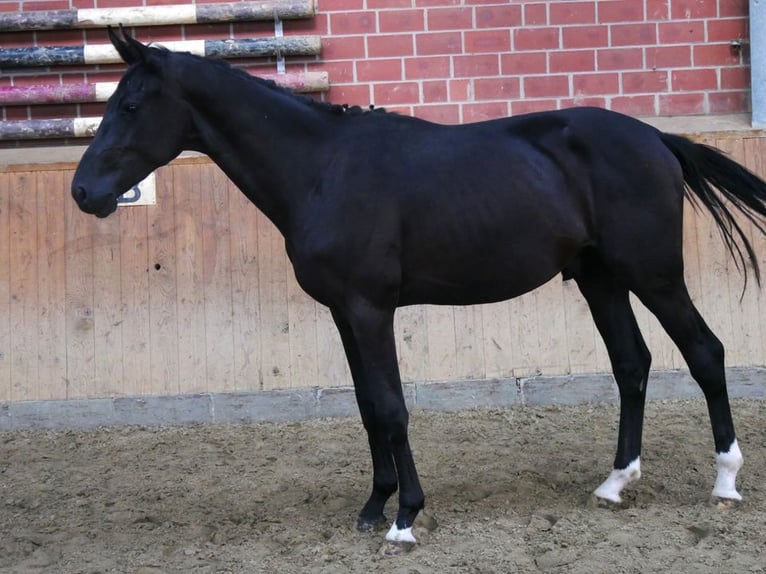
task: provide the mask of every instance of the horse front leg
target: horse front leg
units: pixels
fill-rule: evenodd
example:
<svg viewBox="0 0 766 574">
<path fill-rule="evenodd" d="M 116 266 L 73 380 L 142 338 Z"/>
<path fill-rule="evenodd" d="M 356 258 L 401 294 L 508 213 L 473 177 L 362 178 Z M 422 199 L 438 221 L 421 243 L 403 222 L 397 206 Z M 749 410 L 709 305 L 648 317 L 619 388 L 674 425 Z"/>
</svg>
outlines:
<svg viewBox="0 0 766 574">
<path fill-rule="evenodd" d="M 417 542 L 412 532 L 415 519 L 424 506 L 424 494 L 421 488 L 408 440 L 408 426 L 409 418 L 402 389 L 396 352 L 393 324 L 394 309 L 380 309 L 366 302 L 361 302 L 342 312 L 336 309 L 333 314 L 341 335 L 352 372 L 357 399 L 363 423 L 368 435 L 373 465 L 373 491 L 359 516 L 358 527 L 365 529 L 375 526 L 384 520 L 383 507 L 392 493 L 399 489 L 399 508 L 396 520 L 385 537 L 388 541 L 408 549 Z"/>
</svg>

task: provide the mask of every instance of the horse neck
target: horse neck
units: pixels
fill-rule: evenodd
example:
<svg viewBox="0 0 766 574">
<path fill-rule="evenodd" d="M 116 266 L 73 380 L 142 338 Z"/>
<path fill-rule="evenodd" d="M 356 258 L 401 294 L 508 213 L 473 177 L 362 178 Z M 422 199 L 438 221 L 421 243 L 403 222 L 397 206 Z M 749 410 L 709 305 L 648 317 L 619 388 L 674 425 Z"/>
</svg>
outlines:
<svg viewBox="0 0 766 574">
<path fill-rule="evenodd" d="M 288 228 L 291 214 L 315 184 L 319 168 L 318 153 L 322 141 L 328 135 L 328 125 L 322 113 L 303 102 L 298 101 L 291 95 L 241 76 L 228 69 L 205 62 L 204 74 L 197 68 L 181 74 L 183 86 L 195 113 L 195 140 L 193 148 L 208 155 L 240 189 L 284 234 Z"/>
</svg>

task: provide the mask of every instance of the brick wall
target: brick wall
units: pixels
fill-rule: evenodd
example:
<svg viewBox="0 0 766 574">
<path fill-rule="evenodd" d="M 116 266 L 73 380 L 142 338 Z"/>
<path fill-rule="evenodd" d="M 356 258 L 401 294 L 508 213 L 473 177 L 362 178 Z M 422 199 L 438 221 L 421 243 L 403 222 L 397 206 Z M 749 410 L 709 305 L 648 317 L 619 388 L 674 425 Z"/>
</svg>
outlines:
<svg viewBox="0 0 766 574">
<path fill-rule="evenodd" d="M 288 60 L 288 71 L 328 70 L 332 86 L 329 92 L 318 97 L 341 103 L 373 104 L 447 123 L 467 122 L 543 109 L 592 104 L 636 115 L 716 114 L 748 111 L 749 103 L 749 71 L 746 54 L 731 47 L 731 40 L 748 37 L 748 0 L 550 0 L 546 1 L 434 0 L 317 0 L 318 14 L 312 21 L 285 21 L 285 34 L 321 34 L 324 40 L 322 57 Z M 134 30 L 141 41 L 241 37 L 273 34 L 273 23 L 250 23 L 149 27 Z M 120 76 L 123 66 L 101 65 L 1 71 L 0 85 L 113 80 Z M 0 46 L 47 45 L 71 45 L 107 42 L 104 29 L 0 33 Z M 179 3 L 183 0 L 0 0 L 0 11 L 101 7 Z M 2 120 L 100 115 L 103 104 L 10 106 L 2 109 Z M 274 71 L 274 62 L 234 61 L 254 71 Z"/>
</svg>

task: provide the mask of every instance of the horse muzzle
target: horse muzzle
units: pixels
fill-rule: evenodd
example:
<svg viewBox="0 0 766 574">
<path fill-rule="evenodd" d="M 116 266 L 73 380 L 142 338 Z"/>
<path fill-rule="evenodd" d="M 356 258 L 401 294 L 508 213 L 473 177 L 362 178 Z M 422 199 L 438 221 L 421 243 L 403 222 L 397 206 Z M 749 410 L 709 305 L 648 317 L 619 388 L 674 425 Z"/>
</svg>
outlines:
<svg viewBox="0 0 766 574">
<path fill-rule="evenodd" d="M 112 214 L 117 208 L 117 197 L 114 193 L 98 194 L 97 195 L 90 192 L 83 186 L 73 184 L 72 189 L 72 196 L 78 206 L 83 212 L 94 215 L 100 218 L 105 218 Z"/>
</svg>

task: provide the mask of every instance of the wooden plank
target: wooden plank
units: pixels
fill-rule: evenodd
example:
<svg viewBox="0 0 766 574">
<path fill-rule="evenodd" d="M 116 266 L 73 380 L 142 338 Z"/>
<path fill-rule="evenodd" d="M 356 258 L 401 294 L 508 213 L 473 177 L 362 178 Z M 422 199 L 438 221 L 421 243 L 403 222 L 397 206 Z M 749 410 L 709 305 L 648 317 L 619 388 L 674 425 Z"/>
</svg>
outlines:
<svg viewBox="0 0 766 574">
<path fill-rule="evenodd" d="M 207 390 L 207 362 L 205 344 L 205 325 L 204 292 L 202 276 L 203 263 L 202 240 L 202 220 L 200 198 L 202 191 L 197 165 L 184 165 L 172 166 L 174 186 L 174 203 L 176 235 L 177 292 L 180 393 L 203 392 Z"/>
<path fill-rule="evenodd" d="M 288 265 L 287 274 L 287 289 L 290 353 L 290 387 L 307 388 L 317 386 L 318 373 L 317 314 L 316 310 L 317 304 L 300 287 L 295 276 L 292 266 Z"/>
<path fill-rule="evenodd" d="M 395 318 L 395 328 L 399 366 L 402 381 L 413 382 L 426 380 L 427 374 L 427 353 L 428 345 L 425 306 L 420 305 L 401 308 L 396 311 Z"/>
<path fill-rule="evenodd" d="M 561 275 L 558 275 L 537 290 L 537 320 L 539 327 L 539 369 L 543 375 L 567 373 L 569 369 L 569 356 L 567 338 L 566 317 L 563 307 L 564 301 Z"/>
<path fill-rule="evenodd" d="M 64 205 L 66 228 L 66 328 L 67 354 L 67 398 L 86 398 L 95 376 L 94 304 L 93 295 L 94 272 L 93 267 L 93 237 L 92 232 L 93 216 L 81 212 L 74 201 L 67 201 Z"/>
<path fill-rule="evenodd" d="M 448 380 L 454 378 L 457 365 L 456 359 L 457 347 L 455 336 L 454 309 L 452 306 L 434 306 L 430 305 L 425 307 L 427 342 L 426 380 L 435 381 Z"/>
<path fill-rule="evenodd" d="M 9 402 L 12 396 L 11 387 L 11 341 L 10 318 L 11 307 L 10 300 L 10 222 L 9 218 L 10 210 L 10 200 L 11 186 L 10 181 L 14 176 L 0 172 L 0 402 Z"/>
<path fill-rule="evenodd" d="M 290 358 L 289 319 L 287 299 L 287 283 L 288 263 L 282 236 L 265 216 L 259 213 L 258 230 L 258 247 L 261 314 L 261 367 L 260 378 L 263 389 L 289 388 L 290 384 Z"/>
<path fill-rule="evenodd" d="M 37 228 L 38 260 L 38 338 L 41 351 L 39 355 L 39 380 L 38 399 L 66 399 L 67 360 L 66 321 L 66 231 L 65 219 L 61 216 L 65 201 L 72 202 L 65 185 L 71 178 L 71 172 L 55 171 L 36 171 L 38 200 L 38 224 Z"/>
<path fill-rule="evenodd" d="M 148 239 L 147 235 L 148 219 L 146 206 L 133 206 L 118 209 L 120 235 L 121 297 L 123 312 L 122 333 L 123 367 L 123 393 L 129 396 L 147 394 L 151 392 L 150 384 L 151 376 L 150 372 L 151 358 L 150 346 L 149 281 Z"/>
<path fill-rule="evenodd" d="M 157 174 L 157 205 L 147 206 L 148 228 L 148 260 L 149 264 L 148 281 L 149 298 L 150 370 L 150 387 L 152 393 L 165 395 L 180 393 L 180 385 L 178 337 L 176 234 L 173 168 L 166 167 L 159 170 Z"/>
<path fill-rule="evenodd" d="M 486 375 L 484 354 L 482 314 L 479 305 L 454 307 L 454 321 L 456 352 L 455 358 L 456 362 L 453 378 L 466 379 L 483 379 Z"/>
<path fill-rule="evenodd" d="M 566 325 L 568 365 L 569 372 L 577 374 L 597 372 L 597 338 L 600 343 L 600 336 L 596 329 L 588 306 L 574 280 L 563 282 L 562 287 L 563 313 Z"/>
<path fill-rule="evenodd" d="M 511 339 L 513 352 L 512 356 L 513 372 L 515 377 L 522 377 L 540 374 L 538 351 L 540 343 L 539 334 L 539 326 L 537 322 L 537 295 L 535 291 L 513 299 L 509 303 L 511 315 Z"/>
<path fill-rule="evenodd" d="M 324 387 L 348 386 L 353 384 L 350 372 L 338 330 L 335 325 L 329 309 L 321 305 L 317 305 L 316 310 L 317 324 L 316 328 L 317 346 L 317 385 Z"/>
<path fill-rule="evenodd" d="M 38 399 L 39 368 L 38 359 L 39 347 L 37 317 L 38 309 L 37 278 L 38 274 L 37 219 L 37 187 L 35 173 L 17 173 L 13 180 L 10 196 L 10 270 L 11 304 L 10 317 L 12 398 Z"/>
<path fill-rule="evenodd" d="M 231 253 L 231 273 L 233 305 L 233 390 L 250 390 L 260 388 L 259 373 L 261 357 L 260 303 L 258 244 L 258 210 L 236 187 L 232 182 L 228 182 Z"/>
<path fill-rule="evenodd" d="M 485 365 L 485 373 L 488 378 L 507 378 L 513 376 L 511 329 L 511 321 L 509 305 L 507 301 L 480 306 L 482 317 L 482 331 Z"/>
<path fill-rule="evenodd" d="M 217 391 L 224 391 L 233 389 L 233 364 L 234 352 L 233 313 L 231 271 L 231 244 L 230 235 L 227 178 L 217 166 L 211 164 L 201 169 L 200 176 L 202 188 L 199 200 L 202 207 L 202 233 L 203 277 L 208 390 Z"/>
</svg>

